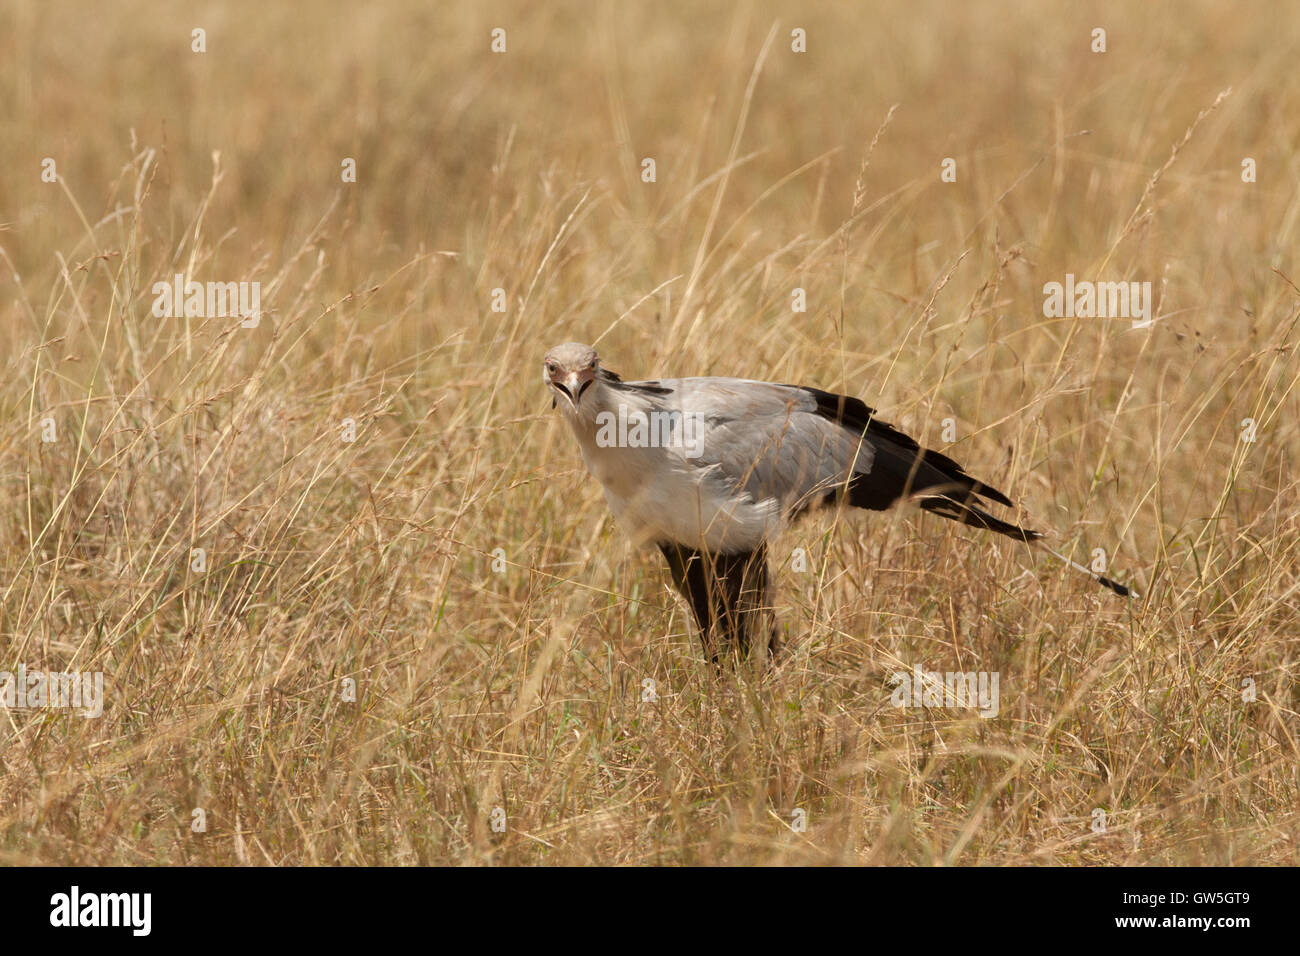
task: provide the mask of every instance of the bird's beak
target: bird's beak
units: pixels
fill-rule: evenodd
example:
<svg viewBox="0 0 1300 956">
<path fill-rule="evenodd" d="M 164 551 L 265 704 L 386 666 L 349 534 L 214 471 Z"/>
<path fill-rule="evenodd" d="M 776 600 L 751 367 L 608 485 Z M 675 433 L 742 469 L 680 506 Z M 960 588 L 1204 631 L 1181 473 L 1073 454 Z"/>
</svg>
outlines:
<svg viewBox="0 0 1300 956">
<path fill-rule="evenodd" d="M 584 391 L 591 386 L 595 378 L 594 374 L 579 372 L 575 372 L 567 375 L 563 380 L 551 379 L 550 383 L 553 393 L 553 409 L 557 401 L 554 393 L 562 393 L 569 402 L 571 407 L 577 409 Z"/>
<path fill-rule="evenodd" d="M 569 400 L 573 408 L 577 408 L 583 393 L 594 381 L 593 375 L 576 372 L 568 375 L 562 383 L 555 383 L 559 391 L 563 392 Z"/>
<path fill-rule="evenodd" d="M 576 408 L 581 396 L 583 383 L 578 373 L 573 373 L 566 377 L 565 385 L 567 393 L 573 406 Z"/>
</svg>

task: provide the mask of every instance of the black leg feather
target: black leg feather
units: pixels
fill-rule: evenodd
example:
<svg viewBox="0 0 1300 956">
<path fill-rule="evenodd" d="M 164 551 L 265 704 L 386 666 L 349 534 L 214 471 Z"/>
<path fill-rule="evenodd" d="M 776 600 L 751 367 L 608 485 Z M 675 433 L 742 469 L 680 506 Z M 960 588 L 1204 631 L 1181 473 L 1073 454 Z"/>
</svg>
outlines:
<svg viewBox="0 0 1300 956">
<path fill-rule="evenodd" d="M 659 547 L 667 560 L 674 583 L 691 605 L 705 652 L 716 665 L 726 655 L 747 656 L 756 639 L 765 639 L 770 655 L 778 649 L 776 633 L 771 624 L 767 601 L 769 580 L 765 546 L 752 551 L 713 554 L 675 544 L 660 542 Z"/>
</svg>

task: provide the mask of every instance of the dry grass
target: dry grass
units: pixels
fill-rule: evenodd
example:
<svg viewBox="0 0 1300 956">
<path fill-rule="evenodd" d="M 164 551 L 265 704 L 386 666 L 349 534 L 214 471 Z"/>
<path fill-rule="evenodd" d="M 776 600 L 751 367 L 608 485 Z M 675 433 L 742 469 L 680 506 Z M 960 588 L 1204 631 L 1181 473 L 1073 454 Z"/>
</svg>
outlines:
<svg viewBox="0 0 1300 956">
<path fill-rule="evenodd" d="M 0 336 L 6 344 L 0 396 L 0 668 L 103 671 L 108 702 L 100 720 L 49 710 L 1 711 L 0 861 L 44 863 L 1298 863 L 1296 672 L 1300 630 L 1296 355 L 1300 230 L 1295 9 L 1248 15 L 1229 4 L 952 4 L 812 5 L 792 14 L 759 4 L 312 4 L 85 5 L 16 0 L 0 10 Z M 791 529 L 779 549 L 779 617 L 792 651 L 775 673 L 714 679 L 657 555 L 631 551 L 540 386 L 540 353 L 556 341 L 598 339 L 607 364 L 625 375 L 735 374 L 846 390 L 1005 490 L 1078 561 L 1105 548 L 1113 576 L 1138 585 L 1142 600 L 1126 603 L 1039 553 L 913 512 L 822 514 Z M 1043 318 L 1042 284 L 1065 276 L 1152 281 L 1161 307 L 1152 330 L 1121 320 Z M 890 674 L 911 666 L 1001 673 L 1001 715 L 889 707 Z M 265 319 L 253 330 L 229 318 L 154 319 L 151 284 L 178 272 L 201 281 L 261 281 Z M 1109 53 L 1089 53 L 1089 30 L 1108 27 Z M 487 50 L 493 26 L 507 27 L 507 54 Z M 793 27 L 808 29 L 808 54 L 789 51 Z M 189 52 L 192 27 L 206 27 L 208 53 Z M 340 183 L 342 157 L 357 158 L 358 183 Z M 940 183 L 941 158 L 957 159 L 958 182 Z M 791 315 L 792 288 L 807 289 L 808 313 Z M 1258 161 L 1258 183 L 1240 181 L 1244 156 Z M 45 156 L 56 158 L 59 183 L 40 181 Z M 640 181 L 644 156 L 657 159 L 657 183 Z M 208 552 L 206 573 L 189 570 L 193 547 Z M 193 808 L 207 810 L 208 832 L 191 832 Z"/>
</svg>

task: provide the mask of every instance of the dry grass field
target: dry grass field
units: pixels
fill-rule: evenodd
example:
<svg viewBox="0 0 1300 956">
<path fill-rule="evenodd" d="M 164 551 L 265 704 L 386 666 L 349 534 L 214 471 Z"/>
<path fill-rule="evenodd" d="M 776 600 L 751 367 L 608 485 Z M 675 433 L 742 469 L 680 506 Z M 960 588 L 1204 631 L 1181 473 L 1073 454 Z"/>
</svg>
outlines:
<svg viewBox="0 0 1300 956">
<path fill-rule="evenodd" d="M 52 706 L 0 709 L 0 862 L 8 864 L 1295 864 L 1300 861 L 1300 521 L 1298 517 L 1300 244 L 1300 10 L 1285 3 L 502 3 L 94 4 L 8 0 L 0 15 L 0 671 L 102 672 L 102 716 Z M 627 378 L 714 374 L 803 383 L 862 397 L 888 420 L 1009 493 L 1057 550 L 1139 590 L 1126 602 L 1043 552 L 905 508 L 885 513 L 822 510 L 787 530 L 774 553 L 783 659 L 715 674 L 657 552 L 631 548 L 541 384 L 541 353 L 567 340 L 598 341 L 604 363 Z M 891 706 L 892 675 L 913 668 L 1000 674 L 1000 711 Z M 1044 284 L 1066 279 L 1152 283 L 1154 321 L 1045 315 Z M 154 282 L 259 282 L 261 317 L 156 314 Z"/>
</svg>

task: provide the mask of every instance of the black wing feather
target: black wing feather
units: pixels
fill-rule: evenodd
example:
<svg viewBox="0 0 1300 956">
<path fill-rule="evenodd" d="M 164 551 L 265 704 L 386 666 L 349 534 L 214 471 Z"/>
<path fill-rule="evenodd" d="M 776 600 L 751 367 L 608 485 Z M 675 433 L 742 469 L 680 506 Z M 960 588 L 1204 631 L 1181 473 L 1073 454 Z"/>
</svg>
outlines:
<svg viewBox="0 0 1300 956">
<path fill-rule="evenodd" d="M 1004 493 L 968 475 L 958 463 L 937 451 L 921 448 L 913 438 L 875 417 L 875 411 L 859 399 L 804 386 L 797 386 L 816 399 L 818 414 L 858 434 L 865 435 L 873 447 L 875 457 L 870 475 L 855 476 L 849 487 L 851 505 L 883 511 L 904 495 L 933 489 L 961 504 L 972 494 L 1010 507 L 1013 503 Z"/>
</svg>

